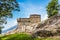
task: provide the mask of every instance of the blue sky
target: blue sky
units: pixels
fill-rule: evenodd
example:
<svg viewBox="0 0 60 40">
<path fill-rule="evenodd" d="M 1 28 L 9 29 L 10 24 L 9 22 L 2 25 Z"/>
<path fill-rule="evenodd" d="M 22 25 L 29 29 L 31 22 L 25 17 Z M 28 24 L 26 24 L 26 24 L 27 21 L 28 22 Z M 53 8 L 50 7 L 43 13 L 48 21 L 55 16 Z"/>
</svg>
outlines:
<svg viewBox="0 0 60 40">
<path fill-rule="evenodd" d="M 27 18 L 31 15 L 29 14 L 37 14 L 41 15 L 41 20 L 45 20 L 47 17 L 46 7 L 50 1 L 51 0 L 17 0 L 18 4 L 19 2 L 20 12 L 15 11 L 11 13 L 13 13 L 13 18 L 8 18 L 7 21 L 7 25 L 6 23 L 5 28 L 2 29 L 5 30 L 15 25 L 17 25 L 17 18 Z M 60 0 L 59 0 L 59 4 L 60 2 Z"/>
</svg>

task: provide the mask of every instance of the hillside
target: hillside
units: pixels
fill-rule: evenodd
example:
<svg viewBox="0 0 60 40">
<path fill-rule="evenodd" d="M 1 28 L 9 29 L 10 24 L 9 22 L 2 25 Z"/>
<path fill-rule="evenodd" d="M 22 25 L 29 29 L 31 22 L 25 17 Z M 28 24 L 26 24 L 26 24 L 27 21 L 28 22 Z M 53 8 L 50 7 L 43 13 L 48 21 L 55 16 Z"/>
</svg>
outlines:
<svg viewBox="0 0 60 40">
<path fill-rule="evenodd" d="M 60 34 L 60 14 L 56 14 L 58 15 L 55 15 L 44 21 L 45 22 L 40 23 L 36 29 L 33 34 L 35 35 L 36 33 L 36 35 L 41 36 L 59 36 Z M 38 34 L 39 34 L 40 35 L 38 35 Z"/>
<path fill-rule="evenodd" d="M 27 33 L 20 33 L 22 34 L 17 33 L 19 34 L 14 34 L 8 35 L 1 37 L 0 36 L 1 40 L 60 40 L 60 38 L 32 38 L 31 35 L 25 34 Z"/>
</svg>

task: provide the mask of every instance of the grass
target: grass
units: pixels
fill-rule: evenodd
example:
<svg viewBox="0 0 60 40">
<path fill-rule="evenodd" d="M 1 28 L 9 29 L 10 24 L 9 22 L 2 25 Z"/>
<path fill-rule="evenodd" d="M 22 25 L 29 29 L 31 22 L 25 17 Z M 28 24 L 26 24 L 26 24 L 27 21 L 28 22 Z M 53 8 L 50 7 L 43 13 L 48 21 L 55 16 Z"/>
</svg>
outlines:
<svg viewBox="0 0 60 40">
<path fill-rule="evenodd" d="M 60 40 L 60 38 L 36 38 L 33 40 Z"/>
<path fill-rule="evenodd" d="M 32 38 L 31 35 L 29 35 L 25 33 L 22 33 L 18 34 L 13 34 L 1 37 L 0 36 L 1 40 L 60 40 L 60 38 Z"/>
<path fill-rule="evenodd" d="M 1 40 L 33 40 L 33 39 L 30 35 L 23 33 L 19 34 L 13 34 L 1 37 Z"/>
</svg>

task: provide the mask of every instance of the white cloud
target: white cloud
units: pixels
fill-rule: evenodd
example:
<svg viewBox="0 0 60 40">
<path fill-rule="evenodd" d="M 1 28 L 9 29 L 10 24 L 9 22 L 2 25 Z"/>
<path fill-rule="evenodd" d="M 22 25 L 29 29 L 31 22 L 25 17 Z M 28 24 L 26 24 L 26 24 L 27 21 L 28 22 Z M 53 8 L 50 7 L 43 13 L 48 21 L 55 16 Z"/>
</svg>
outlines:
<svg viewBox="0 0 60 40">
<path fill-rule="evenodd" d="M 7 23 L 3 29 L 4 30 L 5 30 L 16 25 L 17 23 L 16 19 L 12 20 L 7 21 Z"/>
<path fill-rule="evenodd" d="M 42 21 L 43 21 L 47 19 L 48 19 L 48 15 L 44 15 L 46 16 L 42 17 Z"/>
<path fill-rule="evenodd" d="M 45 7 L 41 6 L 37 6 L 30 3 L 31 4 L 27 3 L 29 4 L 21 3 L 19 3 L 22 7 L 24 11 L 23 10 L 22 12 L 24 12 L 25 15 L 24 16 L 28 17 L 32 14 L 40 14 L 42 18 L 42 20 L 45 20 L 47 18 L 46 9 Z M 21 12 L 20 10 L 21 15 L 22 13 Z"/>
<path fill-rule="evenodd" d="M 28 11 L 30 14 L 38 14 L 41 15 L 41 20 L 43 21 L 44 20 L 47 19 L 47 17 L 48 16 L 46 11 L 45 8 L 41 6 L 38 7 L 32 7 L 33 10 L 31 10 L 30 12 Z M 33 10 L 35 10 L 34 12 Z M 30 10 L 28 9 L 28 10 Z M 32 11 L 33 11 L 33 12 Z"/>
</svg>

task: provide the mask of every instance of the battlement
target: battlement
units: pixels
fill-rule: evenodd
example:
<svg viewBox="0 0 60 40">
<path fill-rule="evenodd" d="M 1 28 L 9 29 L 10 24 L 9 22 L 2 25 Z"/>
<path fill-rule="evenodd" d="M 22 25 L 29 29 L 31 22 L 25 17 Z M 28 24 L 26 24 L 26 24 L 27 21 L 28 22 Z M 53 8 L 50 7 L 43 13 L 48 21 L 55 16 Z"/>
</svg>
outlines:
<svg viewBox="0 0 60 40">
<path fill-rule="evenodd" d="M 29 18 L 20 18 L 19 17 L 18 22 L 27 22 L 31 19 Z"/>
<path fill-rule="evenodd" d="M 34 14 L 32 14 L 32 16 L 31 14 L 29 18 L 20 18 L 16 20 L 19 22 L 33 22 L 31 21 L 40 22 L 41 20 L 41 19 L 40 15 Z"/>
<path fill-rule="evenodd" d="M 30 15 L 30 18 L 33 18 L 31 17 L 36 18 L 40 18 L 40 15 L 37 14 L 34 14 Z"/>
</svg>

